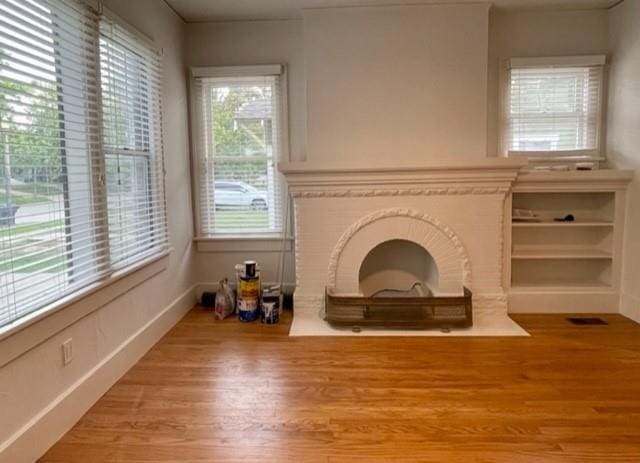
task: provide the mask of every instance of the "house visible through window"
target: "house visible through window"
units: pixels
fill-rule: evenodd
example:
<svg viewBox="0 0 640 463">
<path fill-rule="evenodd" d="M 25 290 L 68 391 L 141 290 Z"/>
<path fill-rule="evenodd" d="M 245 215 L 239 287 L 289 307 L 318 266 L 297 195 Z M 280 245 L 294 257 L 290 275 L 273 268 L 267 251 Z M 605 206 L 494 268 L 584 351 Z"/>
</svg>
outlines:
<svg viewBox="0 0 640 463">
<path fill-rule="evenodd" d="M 508 95 L 506 109 L 506 149 L 509 154 L 525 154 L 531 156 L 576 156 L 597 158 L 600 154 L 602 93 L 604 56 L 586 57 L 538 59 L 512 59 L 509 72 Z"/>
<path fill-rule="evenodd" d="M 256 72 L 265 73 L 250 75 L 245 68 L 243 75 L 233 75 L 233 68 L 223 68 L 225 76 L 215 76 L 216 69 L 208 69 L 204 76 L 195 76 L 195 88 L 198 134 L 196 138 L 199 176 L 199 225 L 201 237 L 228 234 L 253 234 L 280 233 L 282 228 L 280 184 L 276 167 L 282 151 L 282 81 L 280 65 L 251 68 Z"/>
<path fill-rule="evenodd" d="M 60 299 L 106 278 L 113 272 L 166 249 L 167 243 L 162 180 L 162 152 L 160 128 L 159 55 L 152 48 L 80 0 L 30 0 L 3 2 L 0 8 L 0 328 L 20 323 L 34 312 L 54 306 Z"/>
</svg>

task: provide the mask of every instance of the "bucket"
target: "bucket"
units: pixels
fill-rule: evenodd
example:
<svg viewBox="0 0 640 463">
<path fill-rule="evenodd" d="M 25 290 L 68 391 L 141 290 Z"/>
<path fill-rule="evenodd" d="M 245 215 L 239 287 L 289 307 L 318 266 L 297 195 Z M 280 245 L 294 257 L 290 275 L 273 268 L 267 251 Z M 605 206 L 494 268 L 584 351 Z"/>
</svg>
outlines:
<svg viewBox="0 0 640 463">
<path fill-rule="evenodd" d="M 238 297 L 237 305 L 238 311 L 238 317 L 240 321 L 247 322 L 255 321 L 259 317 L 260 311 L 260 280 L 258 276 L 243 276 L 239 278 Z"/>
</svg>

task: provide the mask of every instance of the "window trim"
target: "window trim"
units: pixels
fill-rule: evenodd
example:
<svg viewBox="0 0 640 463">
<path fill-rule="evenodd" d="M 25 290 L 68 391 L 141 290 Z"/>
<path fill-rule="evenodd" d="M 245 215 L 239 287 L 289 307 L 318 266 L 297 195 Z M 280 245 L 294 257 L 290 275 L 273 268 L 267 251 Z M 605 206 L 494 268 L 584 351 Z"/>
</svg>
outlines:
<svg viewBox="0 0 640 463">
<path fill-rule="evenodd" d="M 512 57 L 501 61 L 499 73 L 499 126 L 498 155 L 502 157 L 525 158 L 534 163 L 575 162 L 585 161 L 596 162 L 605 160 L 604 150 L 606 133 L 605 129 L 607 92 L 607 54 L 593 55 L 557 56 L 537 57 Z M 541 151 L 509 151 L 509 119 L 508 114 L 510 99 L 509 89 L 511 81 L 510 70 L 514 68 L 575 67 L 591 67 L 600 65 L 602 69 L 600 96 L 598 103 L 598 118 L 596 132 L 597 141 L 596 148 L 591 150 Z"/>
<path fill-rule="evenodd" d="M 207 242 L 228 243 L 228 251 L 246 250 L 246 242 L 267 242 L 276 240 L 281 241 L 288 226 L 289 218 L 284 216 L 285 208 L 281 208 L 282 216 L 282 230 L 278 232 L 266 233 L 220 233 L 213 236 L 204 236 L 200 235 L 201 214 L 200 209 L 200 183 L 198 151 L 196 144 L 199 135 L 196 131 L 198 126 L 197 122 L 200 117 L 198 109 L 199 105 L 195 88 L 195 79 L 202 77 L 236 77 L 279 76 L 280 80 L 280 87 L 281 103 L 279 124 L 281 129 L 281 149 L 277 160 L 277 164 L 290 161 L 288 90 L 288 72 L 286 64 L 278 64 L 223 66 L 195 66 L 189 68 L 189 116 L 191 140 L 190 145 L 192 176 L 191 174 L 193 223 L 196 234 L 193 239 L 194 242 Z M 287 201 L 288 191 L 285 184 L 281 190 L 282 201 Z M 204 251 L 207 246 L 198 246 L 197 251 Z"/>
<path fill-rule="evenodd" d="M 99 1 L 100 6 L 97 10 L 100 17 L 112 21 L 140 40 L 151 49 L 162 56 L 163 54 L 163 49 L 156 43 L 152 37 L 146 34 L 139 29 L 132 25 L 127 21 L 104 5 L 103 0 Z"/>
</svg>

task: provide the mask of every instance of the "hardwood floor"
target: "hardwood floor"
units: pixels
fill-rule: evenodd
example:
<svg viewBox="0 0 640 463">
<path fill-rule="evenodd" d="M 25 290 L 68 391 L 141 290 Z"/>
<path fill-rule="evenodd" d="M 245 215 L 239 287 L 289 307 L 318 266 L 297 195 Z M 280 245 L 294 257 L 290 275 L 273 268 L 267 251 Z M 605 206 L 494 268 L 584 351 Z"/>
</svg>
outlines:
<svg viewBox="0 0 640 463">
<path fill-rule="evenodd" d="M 215 322 L 211 313 L 195 308 L 131 370 L 42 458 L 42 462 L 313 462 L 439 462 L 570 463 L 640 462 L 640 326 L 620 316 L 606 315 L 608 326 L 573 326 L 557 315 L 522 315 L 513 317 L 533 335 L 528 338 L 451 338 L 429 337 L 399 338 L 288 338 L 288 320 L 275 327 L 229 321 Z"/>
</svg>

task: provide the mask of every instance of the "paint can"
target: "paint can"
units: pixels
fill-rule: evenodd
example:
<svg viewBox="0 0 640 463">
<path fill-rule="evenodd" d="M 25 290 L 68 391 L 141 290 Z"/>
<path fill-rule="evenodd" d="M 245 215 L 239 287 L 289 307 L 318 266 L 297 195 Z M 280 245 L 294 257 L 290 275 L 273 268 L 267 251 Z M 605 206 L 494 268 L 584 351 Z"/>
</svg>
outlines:
<svg viewBox="0 0 640 463">
<path fill-rule="evenodd" d="M 279 308 L 277 303 L 272 301 L 263 301 L 262 305 L 261 316 L 261 322 L 265 324 L 275 324 L 279 323 Z"/>
<path fill-rule="evenodd" d="M 252 277 L 256 276 L 257 267 L 257 263 L 254 261 L 245 261 L 244 264 L 244 268 L 245 266 L 244 272 L 246 277 Z"/>
<path fill-rule="evenodd" d="M 260 279 L 258 275 L 250 276 L 245 276 L 239 277 L 238 298 L 238 302 L 237 306 L 238 310 L 238 317 L 240 321 L 247 322 L 255 321 L 260 316 Z"/>
</svg>

